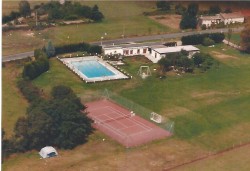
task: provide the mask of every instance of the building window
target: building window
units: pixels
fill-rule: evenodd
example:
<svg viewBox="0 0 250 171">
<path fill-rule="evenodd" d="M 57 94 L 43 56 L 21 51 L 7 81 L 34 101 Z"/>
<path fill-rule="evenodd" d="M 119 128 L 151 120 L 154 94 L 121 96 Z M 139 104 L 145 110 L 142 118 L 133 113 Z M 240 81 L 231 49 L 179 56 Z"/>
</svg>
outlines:
<svg viewBox="0 0 250 171">
<path fill-rule="evenodd" d="M 127 54 L 128 56 L 129 52 L 128 50 L 124 50 L 123 52 L 126 56 Z"/>
<path fill-rule="evenodd" d="M 157 53 L 155 53 L 155 58 L 157 58 Z"/>
<path fill-rule="evenodd" d="M 133 54 L 133 50 L 130 50 L 130 54 Z"/>
</svg>

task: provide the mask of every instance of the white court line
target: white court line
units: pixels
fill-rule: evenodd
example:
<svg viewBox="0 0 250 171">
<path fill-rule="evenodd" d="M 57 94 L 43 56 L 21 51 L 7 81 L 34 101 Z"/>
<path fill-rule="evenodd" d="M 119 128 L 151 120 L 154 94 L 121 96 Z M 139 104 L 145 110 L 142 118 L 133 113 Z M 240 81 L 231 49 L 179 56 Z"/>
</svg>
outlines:
<svg viewBox="0 0 250 171">
<path fill-rule="evenodd" d="M 136 120 L 132 118 L 134 117 L 131 117 L 127 119 L 131 119 L 129 120 L 133 122 L 137 124 L 135 125 L 138 125 L 142 127 L 143 128 L 145 128 L 151 130 L 152 128 L 146 125 L 141 122 L 140 122 Z M 110 108 L 118 113 L 123 113 L 111 107 Z"/>
<path fill-rule="evenodd" d="M 112 112 L 116 114 L 119 114 L 121 116 L 127 116 L 127 115 L 120 111 L 110 106 L 103 106 L 105 107 L 101 107 L 93 110 L 92 111 L 102 110 L 101 109 L 107 108 Z M 138 125 L 144 129 L 147 130 L 152 130 L 153 128 L 146 125 L 141 122 L 138 121 L 133 119 L 133 117 L 128 118 L 129 120 L 137 125 Z M 97 116 L 101 116 L 104 115 L 112 119 L 113 118 L 107 115 L 105 114 L 107 113 L 99 115 Z M 119 122 L 120 124 L 119 120 L 115 120 L 115 117 L 114 119 L 113 117 L 114 121 Z M 122 123 L 121 124 L 127 127 L 128 128 L 129 128 L 128 126 Z M 103 121 L 105 121 L 104 119 Z"/>
<path fill-rule="evenodd" d="M 108 129 L 117 134 L 120 136 L 125 137 L 123 136 L 128 136 L 122 132 L 121 133 L 118 129 L 118 131 L 112 127 L 108 124 L 102 123 L 100 121 L 99 125 L 98 123 L 96 123 L 97 127 L 102 127 L 100 126 L 107 127 L 108 127 Z"/>
</svg>

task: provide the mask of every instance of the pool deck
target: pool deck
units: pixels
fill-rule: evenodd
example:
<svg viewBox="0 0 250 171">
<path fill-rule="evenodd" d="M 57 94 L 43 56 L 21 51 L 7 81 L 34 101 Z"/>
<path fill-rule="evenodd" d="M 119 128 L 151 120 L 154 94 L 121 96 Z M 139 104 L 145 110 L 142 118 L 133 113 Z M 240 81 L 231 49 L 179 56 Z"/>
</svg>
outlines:
<svg viewBox="0 0 250 171">
<path fill-rule="evenodd" d="M 87 56 L 85 57 L 65 58 L 56 58 L 59 60 L 64 64 L 71 70 L 81 78 L 87 83 L 101 82 L 103 81 L 114 80 L 123 79 L 127 79 L 132 78 L 128 76 L 119 71 L 115 68 L 100 58 L 96 56 Z M 95 77 L 91 78 L 88 77 L 78 70 L 72 63 L 72 62 L 76 62 L 89 61 L 89 60 L 93 61 L 93 60 L 98 62 L 105 67 L 114 73 L 114 75 L 110 76 Z"/>
</svg>

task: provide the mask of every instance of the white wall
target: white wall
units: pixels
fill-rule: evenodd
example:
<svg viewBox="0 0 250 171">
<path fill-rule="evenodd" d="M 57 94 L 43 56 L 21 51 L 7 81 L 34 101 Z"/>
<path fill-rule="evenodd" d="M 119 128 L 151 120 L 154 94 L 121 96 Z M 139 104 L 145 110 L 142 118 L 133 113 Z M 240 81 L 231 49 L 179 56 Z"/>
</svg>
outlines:
<svg viewBox="0 0 250 171">
<path fill-rule="evenodd" d="M 122 48 L 117 48 L 115 49 L 104 49 L 104 53 L 105 55 L 118 54 L 122 54 L 123 56 L 123 52 Z"/>
<path fill-rule="evenodd" d="M 225 24 L 236 23 L 243 23 L 244 22 L 244 18 L 232 18 L 228 19 L 225 19 L 224 22 Z"/>
</svg>

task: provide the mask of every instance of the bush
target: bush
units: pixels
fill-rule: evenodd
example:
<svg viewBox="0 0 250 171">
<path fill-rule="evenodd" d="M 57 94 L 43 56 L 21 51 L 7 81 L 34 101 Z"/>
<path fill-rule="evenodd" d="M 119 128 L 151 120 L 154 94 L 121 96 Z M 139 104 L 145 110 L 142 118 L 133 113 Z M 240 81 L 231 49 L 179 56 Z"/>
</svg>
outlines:
<svg viewBox="0 0 250 171">
<path fill-rule="evenodd" d="M 204 39 L 202 43 L 202 45 L 206 46 L 210 46 L 215 44 L 214 40 L 211 39 L 207 37 L 205 38 Z"/>
<path fill-rule="evenodd" d="M 31 80 L 35 79 L 37 77 L 43 73 L 49 70 L 49 61 L 48 59 L 44 57 L 40 57 L 38 60 L 25 64 L 22 75 L 24 77 L 22 78 L 27 78 Z"/>
<path fill-rule="evenodd" d="M 37 87 L 33 86 L 33 85 L 30 81 L 23 79 L 22 79 L 17 82 L 17 86 L 26 99 L 30 102 L 38 102 L 36 101 L 40 100 L 40 91 Z"/>
<path fill-rule="evenodd" d="M 78 51 L 84 51 L 90 53 L 94 53 L 101 54 L 102 50 L 101 46 L 95 45 L 91 45 L 87 43 L 79 43 L 75 44 L 65 45 L 60 46 L 56 46 L 55 49 L 55 55 L 67 53 L 70 53 Z"/>
<path fill-rule="evenodd" d="M 202 44 L 205 38 L 209 38 L 213 40 L 215 43 L 219 43 L 223 41 L 225 37 L 224 33 L 213 33 L 209 34 L 205 33 L 206 34 L 198 34 L 186 36 L 183 36 L 181 39 L 183 45 L 195 45 Z"/>
<path fill-rule="evenodd" d="M 205 24 L 204 23 L 201 27 L 202 30 L 206 30 L 206 28 L 207 28 Z"/>
<path fill-rule="evenodd" d="M 68 15 L 70 16 L 65 16 L 64 19 L 67 20 L 74 20 L 78 19 L 78 16 L 76 15 Z"/>
<path fill-rule="evenodd" d="M 4 24 L 16 19 L 22 15 L 18 12 L 13 11 L 8 15 L 4 15 L 2 18 L 2 23 Z"/>
</svg>

